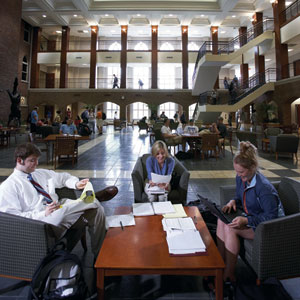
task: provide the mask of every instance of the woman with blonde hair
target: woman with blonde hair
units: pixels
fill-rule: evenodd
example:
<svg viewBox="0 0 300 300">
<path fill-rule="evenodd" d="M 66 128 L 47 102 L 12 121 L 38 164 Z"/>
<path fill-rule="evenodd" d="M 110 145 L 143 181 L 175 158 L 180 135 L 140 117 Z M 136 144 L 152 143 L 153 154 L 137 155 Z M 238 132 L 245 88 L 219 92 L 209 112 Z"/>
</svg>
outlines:
<svg viewBox="0 0 300 300">
<path fill-rule="evenodd" d="M 151 153 L 152 155 L 147 158 L 146 163 L 147 174 L 148 176 L 146 182 L 145 188 L 145 192 L 147 195 L 150 202 L 157 201 L 166 201 L 167 199 L 168 193 L 171 189 L 170 184 L 162 183 L 154 183 L 152 180 L 151 173 L 162 175 L 171 175 L 175 166 L 175 162 L 173 158 L 169 155 L 167 147 L 165 143 L 159 140 L 154 143 L 152 147 Z M 158 187 L 164 190 L 164 194 L 151 194 L 151 191 L 148 189 L 155 186 L 159 186 Z"/>
<path fill-rule="evenodd" d="M 240 242 L 239 237 L 250 239 L 254 239 L 255 230 L 259 223 L 279 217 L 284 215 L 280 199 L 276 190 L 264 175 L 259 172 L 257 153 L 257 148 L 248 141 L 240 143 L 240 149 L 236 154 L 233 160 L 233 165 L 236 172 L 236 194 L 235 198 L 231 200 L 221 209 L 228 213 L 232 210 L 236 211 L 237 206 L 243 207 L 244 216 L 237 216 L 228 226 L 218 219 L 217 232 L 217 240 L 218 248 L 226 264 L 223 277 L 224 281 L 228 280 L 233 284 L 235 281 L 235 268 L 240 248 Z"/>
</svg>

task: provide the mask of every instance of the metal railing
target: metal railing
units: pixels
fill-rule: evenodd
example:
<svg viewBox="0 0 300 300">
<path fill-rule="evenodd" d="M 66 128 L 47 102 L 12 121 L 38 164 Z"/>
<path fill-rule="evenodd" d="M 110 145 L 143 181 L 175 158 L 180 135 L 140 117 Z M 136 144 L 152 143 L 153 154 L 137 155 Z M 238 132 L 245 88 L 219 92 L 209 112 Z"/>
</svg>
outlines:
<svg viewBox="0 0 300 300">
<path fill-rule="evenodd" d="M 248 29 L 246 33 L 239 35 L 231 40 L 229 41 L 219 41 L 217 42 L 207 41 L 203 43 L 198 52 L 193 75 L 193 81 L 194 81 L 196 74 L 197 67 L 200 60 L 205 54 L 210 53 L 218 55 L 231 53 L 243 46 L 256 37 L 268 30 L 274 30 L 274 19 L 268 18 L 263 21 L 258 23 L 252 27 Z"/>
<path fill-rule="evenodd" d="M 279 17 L 282 22 L 286 22 L 292 19 L 296 16 L 300 14 L 300 0 L 297 0 L 290 5 L 283 11 L 281 12 Z"/>
<path fill-rule="evenodd" d="M 258 88 L 265 84 L 269 82 L 276 82 L 276 68 L 270 68 L 261 73 L 257 73 L 250 77 L 248 80 L 241 82 L 238 79 L 231 90 L 229 90 L 228 99 L 227 104 L 232 105 L 242 100 L 242 99 L 250 94 Z M 218 95 L 215 102 L 213 95 L 214 91 L 207 91 L 199 95 L 198 101 L 199 105 L 205 105 L 209 104 L 214 105 L 218 104 Z"/>
</svg>

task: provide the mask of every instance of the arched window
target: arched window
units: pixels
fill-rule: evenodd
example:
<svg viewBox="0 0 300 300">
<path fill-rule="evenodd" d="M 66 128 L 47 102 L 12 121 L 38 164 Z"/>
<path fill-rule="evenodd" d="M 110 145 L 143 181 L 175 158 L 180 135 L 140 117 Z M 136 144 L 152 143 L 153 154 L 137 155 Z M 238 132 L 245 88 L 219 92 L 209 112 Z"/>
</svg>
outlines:
<svg viewBox="0 0 300 300">
<path fill-rule="evenodd" d="M 194 42 L 192 42 L 188 44 L 188 50 L 191 51 L 198 51 L 199 50 L 199 46 Z"/>
<path fill-rule="evenodd" d="M 145 103 L 140 102 L 137 102 L 133 103 L 133 119 L 138 120 L 144 117 L 145 115 L 148 119 L 149 115 L 149 109 L 147 104 Z"/>
<path fill-rule="evenodd" d="M 28 69 L 28 62 L 26 56 L 23 57 L 22 66 L 22 75 L 21 80 L 23 81 L 27 81 Z"/>
<path fill-rule="evenodd" d="M 114 119 L 115 115 L 115 112 L 117 112 L 117 113 L 116 117 L 119 118 L 119 116 L 120 106 L 116 104 L 111 102 L 107 102 L 106 105 L 106 111 L 107 119 Z"/>
<path fill-rule="evenodd" d="M 121 44 L 117 42 L 114 42 L 114 43 L 110 45 L 108 50 L 111 51 L 120 51 L 121 49 Z"/>
<path fill-rule="evenodd" d="M 149 50 L 147 45 L 143 42 L 139 42 L 139 43 L 135 45 L 134 50 L 141 50 L 145 51 Z"/>
<path fill-rule="evenodd" d="M 168 42 L 166 42 L 162 44 L 160 48 L 160 50 L 173 51 L 174 51 L 174 46 Z"/>
<path fill-rule="evenodd" d="M 165 112 L 165 114 L 169 119 L 173 118 L 173 117 L 178 109 L 178 105 L 176 103 L 172 102 L 167 102 L 165 103 L 160 105 L 159 108 L 158 112 L 159 116 L 162 112 Z"/>
</svg>

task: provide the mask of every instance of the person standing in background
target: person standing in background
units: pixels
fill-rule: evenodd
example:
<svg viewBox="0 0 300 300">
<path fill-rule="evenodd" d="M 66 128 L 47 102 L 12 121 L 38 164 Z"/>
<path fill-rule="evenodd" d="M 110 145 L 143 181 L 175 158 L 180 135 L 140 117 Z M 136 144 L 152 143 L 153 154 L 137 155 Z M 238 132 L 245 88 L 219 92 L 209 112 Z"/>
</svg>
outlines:
<svg viewBox="0 0 300 300">
<path fill-rule="evenodd" d="M 96 119 L 95 114 L 93 109 L 90 109 L 89 112 L 88 125 L 93 133 L 95 133 Z"/>
<path fill-rule="evenodd" d="M 103 117 L 102 109 L 99 107 L 98 106 L 96 118 L 98 133 L 100 136 L 103 132 L 103 122 L 102 115 Z"/>
<path fill-rule="evenodd" d="M 39 107 L 35 106 L 31 113 L 30 128 L 30 138 L 32 142 L 35 138 L 36 133 L 37 129 L 38 117 L 38 108 Z"/>
<path fill-rule="evenodd" d="M 113 76 L 113 88 L 112 86 L 113 90 L 115 88 L 119 88 L 118 82 L 118 78 L 114 73 Z"/>
</svg>

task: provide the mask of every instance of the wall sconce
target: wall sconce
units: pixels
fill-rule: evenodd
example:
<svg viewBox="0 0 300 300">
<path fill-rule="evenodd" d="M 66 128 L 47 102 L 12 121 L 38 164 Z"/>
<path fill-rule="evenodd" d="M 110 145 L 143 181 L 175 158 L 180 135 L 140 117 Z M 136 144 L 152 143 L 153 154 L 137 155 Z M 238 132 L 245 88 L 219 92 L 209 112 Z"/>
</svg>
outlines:
<svg viewBox="0 0 300 300">
<path fill-rule="evenodd" d="M 91 30 L 95 33 L 97 32 L 96 28 L 92 28 Z"/>
<path fill-rule="evenodd" d="M 218 32 L 218 29 L 213 29 L 212 33 L 213 31 L 213 35 L 214 34 Z"/>
<path fill-rule="evenodd" d="M 123 32 L 126 32 L 126 28 L 124 26 L 122 29 Z"/>
<path fill-rule="evenodd" d="M 183 28 L 183 33 L 184 33 L 188 30 L 186 28 Z"/>
<path fill-rule="evenodd" d="M 152 32 L 156 32 L 158 30 L 156 28 L 152 28 Z"/>
</svg>

